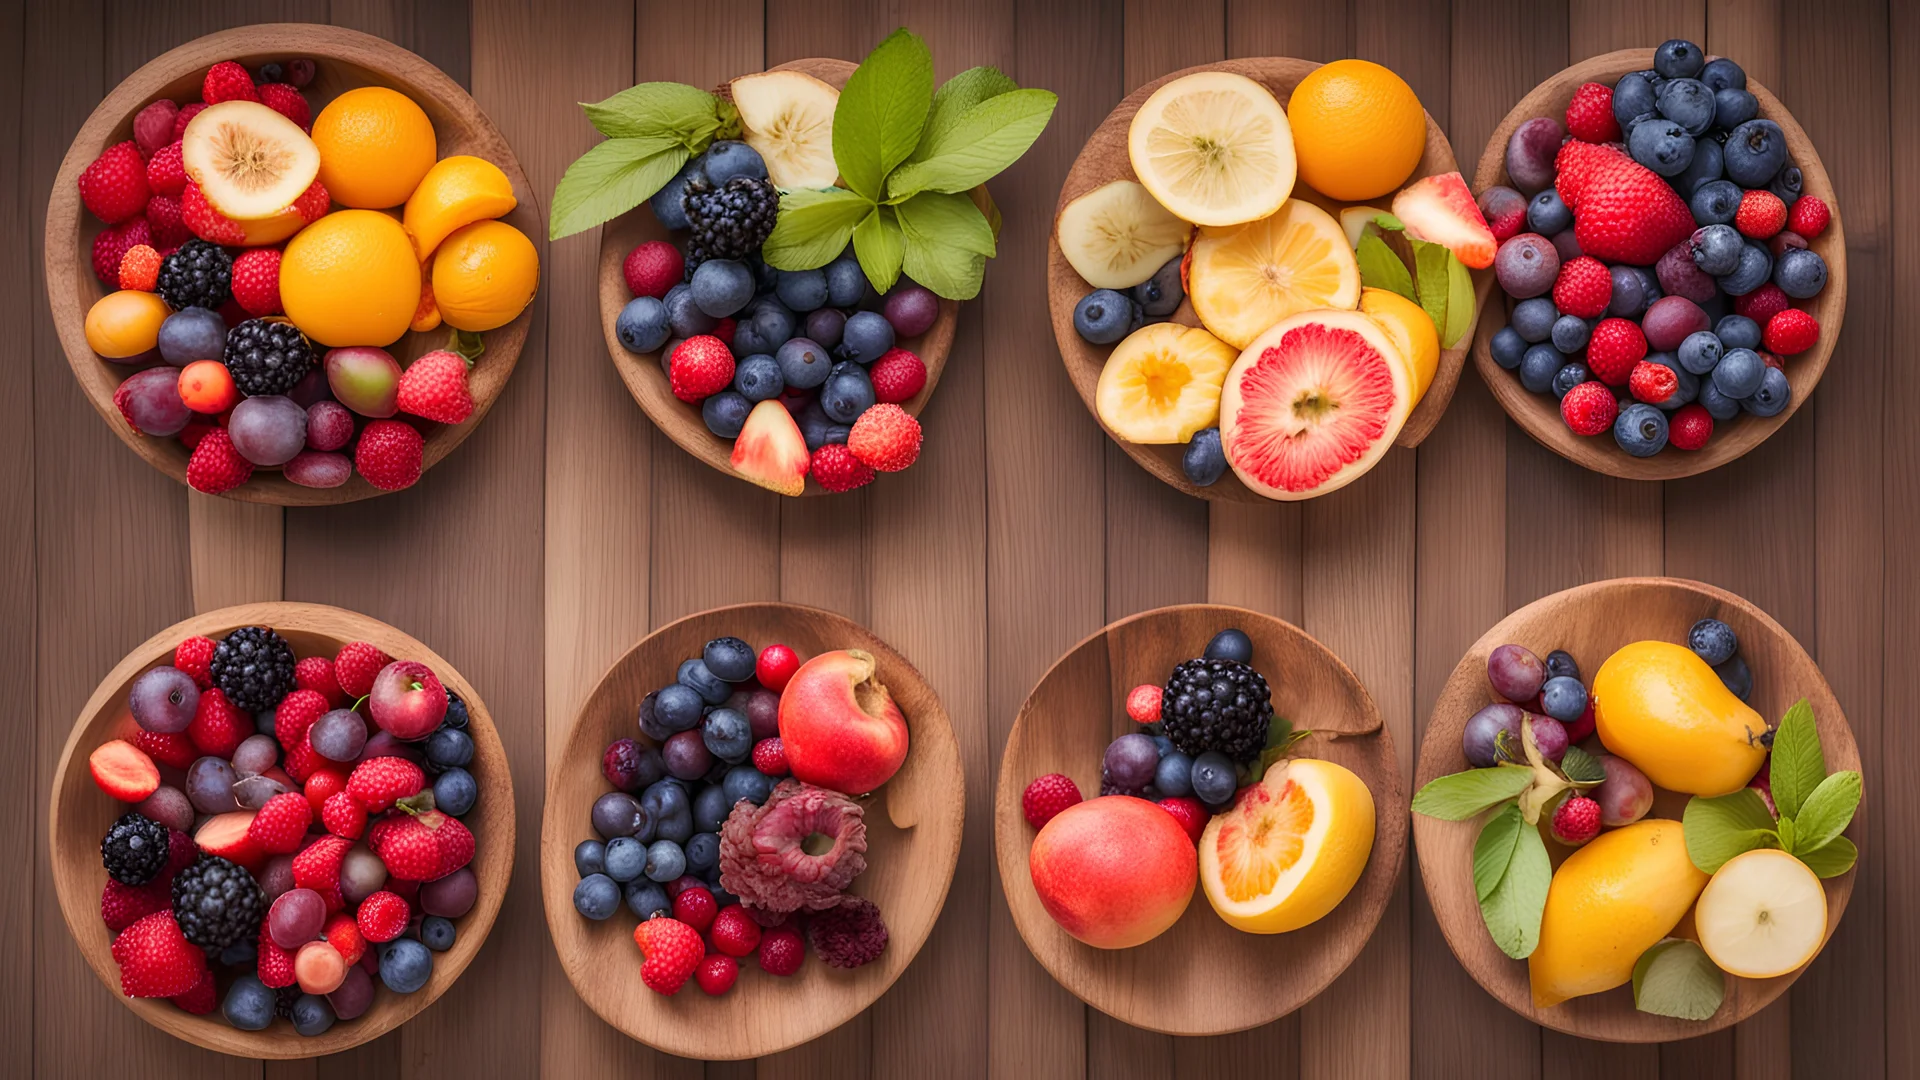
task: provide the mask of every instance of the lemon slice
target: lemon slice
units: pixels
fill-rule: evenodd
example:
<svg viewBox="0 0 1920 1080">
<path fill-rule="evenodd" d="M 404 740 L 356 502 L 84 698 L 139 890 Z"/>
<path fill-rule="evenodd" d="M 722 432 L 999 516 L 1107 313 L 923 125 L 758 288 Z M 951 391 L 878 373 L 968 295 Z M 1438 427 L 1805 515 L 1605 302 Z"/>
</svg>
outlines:
<svg viewBox="0 0 1920 1080">
<path fill-rule="evenodd" d="M 1269 934 L 1297 930 L 1331 913 L 1358 881 L 1368 861 L 1375 831 L 1375 806 L 1367 786 L 1356 774 L 1334 763 L 1311 759 L 1291 759 L 1272 766 L 1258 783 L 1241 790 L 1232 807 L 1212 818 L 1199 844 L 1199 876 L 1209 901 L 1224 921 L 1245 932 Z"/>
<path fill-rule="evenodd" d="M 1157 200 L 1179 217 L 1199 225 L 1228 226 L 1256 220 L 1272 214 L 1289 196 L 1295 183 L 1296 165 L 1291 130 L 1284 109 L 1264 86 L 1242 75 L 1208 70 L 1174 80 L 1154 92 L 1135 114 L 1129 132 L 1129 155 L 1136 175 Z"/>
<path fill-rule="evenodd" d="M 1717 871 L 1697 900 L 1695 921 L 1701 945 L 1716 965 L 1735 975 L 1759 980 L 1788 974 L 1812 960 L 1825 938 L 1827 919 L 1826 895 L 1819 879 L 1805 863 L 1779 849 L 1756 849 L 1730 859 Z"/>
<path fill-rule="evenodd" d="M 1192 249 L 1188 290 L 1196 315 L 1212 333 L 1241 349 L 1279 322 L 1305 311 L 1327 308 L 1352 309 L 1359 303 L 1362 283 L 1356 257 L 1339 223 L 1326 211 L 1301 199 L 1286 200 L 1273 214 L 1239 227 L 1203 229 Z"/>
<path fill-rule="evenodd" d="M 1096 391 L 1096 409 L 1102 421 L 1120 438 L 1135 444 L 1173 444 L 1189 442 L 1196 431 L 1217 423 L 1222 382 L 1237 357 L 1235 350 L 1204 329 L 1169 322 L 1148 324 L 1115 346 L 1102 370 Z"/>
</svg>

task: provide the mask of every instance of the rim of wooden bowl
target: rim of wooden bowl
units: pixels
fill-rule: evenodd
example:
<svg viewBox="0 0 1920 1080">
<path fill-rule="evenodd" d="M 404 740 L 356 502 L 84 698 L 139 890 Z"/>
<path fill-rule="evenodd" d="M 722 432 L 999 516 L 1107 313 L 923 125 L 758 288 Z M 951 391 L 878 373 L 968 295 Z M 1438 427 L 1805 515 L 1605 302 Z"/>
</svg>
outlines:
<svg viewBox="0 0 1920 1080">
<path fill-rule="evenodd" d="M 76 720 L 55 770 L 49 802 L 48 829 L 52 873 L 60 908 L 77 947 L 110 993 L 148 1023 L 179 1039 L 213 1051 L 248 1058 L 289 1059 L 324 1056 L 366 1043 L 400 1026 L 436 1001 L 458 978 L 481 949 L 503 903 L 513 867 L 515 828 L 513 792 L 509 764 L 492 716 L 474 687 L 445 659 L 408 633 L 364 614 L 320 604 L 273 602 L 233 606 L 194 616 L 166 628 L 135 648 L 103 678 Z M 376 984 L 374 1004 L 358 1019 L 340 1022 L 318 1037 L 300 1036 L 283 1020 L 258 1033 L 232 1028 L 216 1014 L 195 1017 L 164 999 L 129 999 L 121 993 L 119 967 L 110 954 L 112 935 L 100 920 L 97 897 L 105 879 L 99 860 L 99 835 L 126 808 L 100 791 L 89 775 L 88 756 L 96 745 L 134 729 L 125 701 L 133 679 L 150 668 L 170 663 L 175 645 L 185 637 L 218 635 L 253 624 L 269 626 L 286 636 L 299 652 L 309 643 L 324 643 L 329 654 L 348 641 L 368 641 L 392 656 L 426 663 L 468 706 L 476 757 L 471 770 L 483 796 L 467 819 L 478 843 L 472 864 L 480 887 L 474 908 L 456 922 L 459 931 L 454 947 L 436 957 L 430 982 L 413 994 L 398 994 Z"/>
<path fill-rule="evenodd" d="M 599 304 L 603 333 L 610 357 L 627 388 L 655 426 L 688 453 L 728 476 L 750 483 L 730 466 L 733 440 L 719 438 L 705 426 L 700 409 L 673 396 L 660 350 L 647 353 L 631 353 L 620 341 L 615 329 L 621 309 L 633 298 L 626 285 L 623 269 L 625 257 L 636 245 L 651 240 L 671 240 L 671 233 L 663 228 L 645 203 L 602 226 L 599 266 Z M 930 400 L 941 377 L 956 332 L 959 302 L 939 297 L 939 314 L 933 326 L 921 336 L 898 340 L 897 345 L 915 353 L 927 367 L 927 380 L 922 389 L 901 406 L 916 418 Z M 771 67 L 770 71 L 799 71 L 841 88 L 858 65 L 836 58 L 805 58 Z M 810 496 L 829 493 L 809 476 L 803 494 Z M 715 92 L 727 96 L 725 85 Z"/>
<path fill-rule="evenodd" d="M 153 99 L 197 99 L 202 73 L 214 63 L 232 59 L 251 66 L 293 54 L 319 60 L 316 82 L 306 89 L 317 113 L 332 89 L 381 84 L 408 94 L 432 119 L 441 158 L 457 152 L 482 157 L 500 167 L 510 180 L 519 205 L 501 218 L 538 243 L 543 234 L 539 202 L 508 142 L 464 89 L 427 60 L 384 39 L 341 27 L 302 23 L 271 23 L 230 29 L 203 36 L 161 54 L 128 76 L 95 108 L 70 145 L 48 199 L 44 246 L 46 287 L 54 321 L 71 368 L 86 398 L 125 444 L 154 466 L 184 484 L 189 453 L 176 438 L 147 436 L 130 426 L 111 400 L 119 383 L 138 369 L 165 362 L 111 363 L 92 352 L 83 330 L 87 309 L 108 291 L 93 274 L 88 250 L 102 224 L 84 211 L 75 186 L 79 175 L 106 146 L 131 138 L 133 115 Z M 471 368 L 469 383 L 476 407 L 468 420 L 454 426 L 415 420 L 425 435 L 423 471 L 434 466 L 469 436 L 490 410 L 512 374 L 530 329 L 532 303 L 512 321 L 483 335 L 485 351 Z M 386 494 L 356 472 L 343 486 L 327 489 L 306 488 L 286 480 L 278 469 L 259 468 L 247 483 L 222 494 L 240 501 L 286 506 L 334 505 Z M 410 331 L 388 349 L 403 364 L 444 344 L 448 331 L 444 326 L 424 333 Z"/>
<path fill-rule="evenodd" d="M 541 887 L 551 940 L 567 977 L 583 1001 L 606 1022 L 642 1043 L 685 1058 L 736 1060 L 773 1054 L 818 1037 L 858 1015 L 888 990 L 921 949 L 941 912 L 957 865 L 965 808 L 965 784 L 956 735 L 937 694 L 912 664 L 870 630 L 838 613 L 791 603 L 765 602 L 725 606 L 689 615 L 654 630 L 612 663 L 583 702 L 549 775 L 542 822 Z M 791 978 L 773 979 L 750 973 L 729 993 L 716 999 L 695 992 L 664 996 L 643 987 L 637 976 L 640 957 L 631 934 L 637 922 L 624 906 L 605 922 L 587 921 L 573 908 L 572 893 L 579 880 L 572 855 L 576 843 L 594 835 L 587 819 L 594 799 L 610 790 L 599 769 L 606 744 L 623 736 L 648 744 L 634 720 L 643 694 L 669 682 L 683 657 L 698 655 L 704 642 L 725 635 L 742 636 L 759 647 L 782 640 L 806 657 L 837 648 L 862 648 L 876 656 L 879 677 L 899 704 L 911 731 L 908 757 L 897 775 L 866 801 L 870 865 L 850 891 L 877 900 L 889 930 L 889 944 L 878 960 L 851 971 L 830 968 L 815 955 Z"/>
<path fill-rule="evenodd" d="M 1773 434 L 1805 403 L 1822 377 L 1840 336 L 1847 294 L 1846 250 L 1839 203 L 1817 148 L 1784 105 L 1763 84 L 1749 76 L 1746 88 L 1759 100 L 1758 116 L 1778 123 L 1786 137 L 1791 162 L 1803 171 L 1803 193 L 1823 198 L 1832 214 L 1828 227 L 1808 245 L 1825 259 L 1829 269 L 1828 287 L 1810 301 L 1795 303 L 1815 316 L 1821 328 L 1819 341 L 1807 352 L 1784 359 L 1792 393 L 1786 409 L 1771 419 L 1744 413 L 1718 429 L 1705 447 L 1697 451 L 1664 451 L 1646 458 L 1629 456 L 1605 433 L 1592 437 L 1576 436 L 1566 425 L 1553 398 L 1528 392 L 1513 373 L 1500 368 L 1491 355 L 1491 337 L 1507 324 L 1510 304 L 1503 292 L 1495 291 L 1491 311 L 1484 311 L 1474 338 L 1473 356 L 1478 371 L 1508 415 L 1533 439 L 1568 460 L 1587 469 L 1624 479 L 1665 480 L 1697 475 L 1739 458 Z M 1512 134 L 1524 121 L 1539 116 L 1561 116 L 1577 87 L 1592 80 L 1610 85 L 1623 74 L 1652 68 L 1653 49 L 1625 49 L 1586 59 L 1550 77 L 1521 99 L 1491 136 L 1472 180 L 1476 196 L 1493 186 L 1508 183 L 1504 152 Z"/>
<path fill-rule="evenodd" d="M 1058 982 L 1093 1007 L 1130 1025 L 1173 1035 L 1220 1035 L 1278 1020 L 1318 995 L 1358 957 L 1383 915 L 1405 863 L 1409 798 L 1389 730 L 1366 687 L 1332 651 L 1301 629 L 1270 615 L 1225 605 L 1191 604 L 1153 609 L 1109 624 L 1072 647 L 1048 669 L 1025 700 L 1003 753 L 995 800 L 995 848 L 1002 885 L 1015 925 L 1031 952 Z M 1374 848 L 1361 878 L 1335 911 L 1304 929 L 1273 936 L 1238 932 L 1219 919 L 1198 886 L 1175 927 L 1143 945 L 1123 950 L 1100 950 L 1073 939 L 1046 913 L 1032 884 L 1027 855 L 1035 832 L 1024 819 L 1021 793 L 1035 775 L 1064 772 L 1092 796 L 1099 790 L 1101 752 L 1110 740 L 1134 726 L 1119 708 L 1132 684 L 1163 681 L 1175 664 L 1196 655 L 1215 632 L 1236 625 L 1254 638 L 1256 659 L 1270 676 L 1276 714 L 1321 731 L 1297 744 L 1297 756 L 1335 759 L 1361 776 L 1376 800 Z M 1357 721 L 1337 729 L 1321 725 L 1301 706 L 1332 697 L 1357 710 Z M 1100 718 L 1095 726 L 1077 722 L 1081 715 Z M 1105 683 L 1106 697 L 1086 682 Z"/>
<path fill-rule="evenodd" d="M 1096 346 L 1084 340 L 1073 327 L 1073 309 L 1092 288 L 1068 263 L 1058 241 L 1058 215 L 1073 199 L 1114 180 L 1138 180 L 1128 158 L 1127 133 L 1133 117 L 1150 94 L 1172 80 L 1208 70 L 1242 74 L 1264 85 L 1284 106 L 1299 80 L 1322 64 L 1291 57 L 1261 57 L 1225 61 L 1184 68 L 1144 84 L 1125 97 L 1089 137 L 1063 183 L 1048 237 L 1048 298 L 1053 330 L 1061 359 L 1086 408 L 1112 440 L 1149 473 L 1186 494 L 1206 499 L 1260 504 L 1274 502 L 1250 490 L 1230 468 L 1212 486 L 1200 487 L 1187 480 L 1181 462 L 1185 446 L 1135 444 L 1119 437 L 1100 418 L 1094 398 L 1099 377 L 1113 346 Z M 1419 445 L 1438 423 L 1452 397 L 1474 336 L 1472 326 L 1457 345 L 1442 351 L 1432 383 L 1407 420 L 1394 445 L 1409 448 Z M 1426 149 L 1409 180 L 1459 170 L 1448 138 L 1428 113 Z M 1349 204 L 1325 197 L 1298 180 L 1293 193 L 1336 215 L 1342 207 L 1390 201 L 1391 196 Z M 1473 271 L 1477 319 L 1495 288 L 1491 269 Z M 1201 325 L 1189 298 L 1185 298 L 1170 320 L 1193 327 Z"/>
<path fill-rule="evenodd" d="M 1771 723 L 1801 696 L 1810 700 L 1830 770 L 1860 769 L 1859 749 L 1839 704 L 1817 666 L 1794 637 L 1758 606 L 1728 591 L 1697 581 L 1662 576 L 1598 581 L 1546 596 L 1516 610 L 1487 631 L 1458 663 L 1439 696 L 1420 749 L 1416 779 L 1418 786 L 1467 767 L 1460 739 L 1467 718 L 1495 698 L 1486 682 L 1486 657 L 1498 645 L 1517 642 L 1543 654 L 1566 643 L 1551 636 L 1570 619 L 1587 625 L 1610 620 L 1623 626 L 1580 662 L 1597 665 L 1605 650 L 1649 637 L 1682 642 L 1694 620 L 1719 617 L 1734 628 L 1751 663 L 1756 651 L 1766 652 L 1775 662 L 1753 663 L 1755 708 Z M 1471 872 L 1471 851 L 1479 820 L 1447 822 L 1414 814 L 1413 829 L 1423 885 L 1444 936 L 1461 964 L 1482 988 L 1529 1021 L 1584 1038 L 1618 1042 L 1661 1042 L 1703 1035 L 1748 1019 L 1783 994 L 1804 969 L 1763 981 L 1728 975 L 1726 1000 L 1712 1019 L 1696 1022 L 1637 1012 L 1627 986 L 1541 1008 L 1533 1005 L 1526 961 L 1509 959 L 1493 942 L 1481 919 Z M 1858 867 L 1824 883 L 1828 899 L 1827 939 L 1831 938 L 1848 904 Z M 1687 797 L 1658 788 L 1652 815 L 1678 820 Z M 1862 824 L 1857 820 L 1845 834 L 1864 849 Z M 1569 850 L 1551 841 L 1547 846 L 1557 865 Z M 1691 937 L 1691 910 L 1674 934 Z"/>
</svg>

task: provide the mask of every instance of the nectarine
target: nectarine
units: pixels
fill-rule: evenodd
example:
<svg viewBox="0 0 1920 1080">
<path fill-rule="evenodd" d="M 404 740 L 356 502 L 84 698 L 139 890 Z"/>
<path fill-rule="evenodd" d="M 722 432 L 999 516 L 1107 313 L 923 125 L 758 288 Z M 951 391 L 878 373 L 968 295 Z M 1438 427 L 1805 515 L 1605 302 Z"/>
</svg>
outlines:
<svg viewBox="0 0 1920 1080">
<path fill-rule="evenodd" d="M 909 732 L 900 709 L 875 673 L 875 658 L 864 650 L 832 650 L 809 659 L 794 673 L 780 696 L 779 731 L 791 774 L 800 781 L 858 796 L 878 789 L 900 768 L 908 752 Z"/>
<path fill-rule="evenodd" d="M 1059 813 L 1038 833 L 1030 850 L 1030 877 L 1044 907 L 1059 925 L 1077 939 L 1096 948 L 1119 949 L 1146 943 L 1172 926 L 1187 908 L 1197 882 L 1197 857 L 1194 845 L 1173 815 L 1150 801 L 1112 794 L 1077 804 Z"/>
</svg>

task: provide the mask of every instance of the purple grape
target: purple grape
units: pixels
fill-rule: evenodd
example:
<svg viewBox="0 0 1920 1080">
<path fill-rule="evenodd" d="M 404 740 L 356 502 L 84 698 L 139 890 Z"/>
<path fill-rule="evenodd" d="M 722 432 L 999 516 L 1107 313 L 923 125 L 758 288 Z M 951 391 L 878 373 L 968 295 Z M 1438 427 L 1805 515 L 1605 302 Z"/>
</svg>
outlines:
<svg viewBox="0 0 1920 1080">
<path fill-rule="evenodd" d="M 691 781 L 700 779 L 713 767 L 714 757 L 706 747 L 700 730 L 697 728 L 677 733 L 668 739 L 662 750 L 662 756 L 669 775 L 684 780 Z"/>
<path fill-rule="evenodd" d="M 778 711 L 780 696 L 776 693 L 763 688 L 754 690 L 745 710 L 755 741 L 779 735 Z"/>
<path fill-rule="evenodd" d="M 818 344 L 823 348 L 830 350 L 838 345 L 843 337 L 846 320 L 846 314 L 834 308 L 821 308 L 809 313 L 806 319 L 804 336 Z"/>
<path fill-rule="evenodd" d="M 1550 239 L 1562 262 L 1567 262 L 1579 257 L 1583 254 L 1574 229 L 1569 228 L 1553 235 Z"/>
<path fill-rule="evenodd" d="M 233 789 L 238 777 L 231 765 L 225 760 L 211 756 L 198 758 L 189 768 L 187 775 L 187 793 L 195 809 L 204 814 L 220 814 L 238 810 L 239 806 Z"/>
<path fill-rule="evenodd" d="M 1713 299 L 1718 290 L 1714 279 L 1699 268 L 1693 257 L 1690 239 L 1675 245 L 1658 260 L 1655 271 L 1662 290 L 1666 295 L 1683 297 L 1697 304 L 1703 304 Z"/>
<path fill-rule="evenodd" d="M 292 867 L 293 855 L 278 855 L 268 860 L 256 879 L 269 903 L 295 887 Z"/>
<path fill-rule="evenodd" d="M 294 888 L 275 899 L 270 906 L 267 922 L 269 935 L 275 944 L 284 949 L 292 951 L 318 937 L 326 920 L 326 903 L 316 890 L 305 888 Z"/>
<path fill-rule="evenodd" d="M 309 741 L 314 751 L 327 760 L 344 763 L 357 761 L 368 741 L 366 725 L 358 713 L 347 709 L 335 709 L 324 714 L 314 722 L 309 731 Z"/>
<path fill-rule="evenodd" d="M 1559 721 L 1549 716 L 1538 714 L 1529 714 L 1535 743 L 1543 758 L 1550 761 L 1558 762 L 1564 755 L 1569 743 L 1566 727 Z M 1524 748 L 1520 754 L 1524 761 Z"/>
<path fill-rule="evenodd" d="M 135 428 L 150 436 L 165 437 L 175 435 L 185 427 L 192 415 L 178 393 L 178 371 L 167 365 L 139 371 L 125 379 L 115 395 L 116 404 L 120 404 Z"/>
<path fill-rule="evenodd" d="M 240 808 L 248 810 L 260 810 L 273 796 L 293 790 L 289 785 L 273 778 L 261 775 L 252 775 L 240 779 L 233 785 L 232 793 Z"/>
<path fill-rule="evenodd" d="M 1476 767 L 1489 767 L 1499 762 L 1498 743 L 1501 734 L 1506 733 L 1517 753 L 1521 736 L 1521 722 L 1526 713 L 1519 706 L 1502 702 L 1488 705 L 1470 718 L 1463 729 L 1462 742 L 1463 751 L 1470 764 Z"/>
<path fill-rule="evenodd" d="M 351 411 L 333 400 L 314 402 L 307 410 L 307 429 L 306 446 L 315 451 L 327 452 L 339 450 L 351 441 L 355 426 Z"/>
<path fill-rule="evenodd" d="M 345 979 L 338 988 L 326 995 L 327 1002 L 339 1020 L 348 1021 L 356 1019 L 367 1011 L 375 997 L 375 988 L 372 978 L 363 966 L 357 964 L 348 969 Z"/>
<path fill-rule="evenodd" d="M 1556 175 L 1555 160 L 1566 134 L 1559 121 L 1551 117 L 1535 117 L 1520 125 L 1510 137 L 1506 150 L 1505 159 L 1508 175 L 1515 188 L 1530 196 L 1553 183 Z"/>
<path fill-rule="evenodd" d="M 348 852 L 343 861 L 341 875 L 341 885 L 342 893 L 349 905 L 355 904 L 381 889 L 387 881 L 388 872 L 383 861 L 365 846 L 356 844 Z"/>
<path fill-rule="evenodd" d="M 279 744 L 272 735 L 256 734 L 245 739 L 235 751 L 231 758 L 231 764 L 236 773 L 242 776 L 262 774 L 273 768 L 279 761 Z"/>
<path fill-rule="evenodd" d="M 189 675 L 172 666 L 161 666 L 145 672 L 134 681 L 129 696 L 129 706 L 136 722 L 145 730 L 161 733 L 176 733 L 186 730 L 196 714 L 200 690 Z"/>
<path fill-rule="evenodd" d="M 1707 314 L 1694 302 L 1682 296 L 1668 296 L 1653 301 L 1642 317 L 1642 328 L 1651 352 L 1667 352 L 1676 350 L 1684 339 L 1695 332 L 1710 329 L 1712 324 Z"/>
<path fill-rule="evenodd" d="M 1538 656 L 1522 646 L 1509 644 L 1497 647 L 1490 655 L 1488 661 L 1488 678 L 1494 692 L 1511 702 L 1530 702 L 1537 696 L 1546 676 L 1545 666 Z"/>
<path fill-rule="evenodd" d="M 369 735 L 359 757 L 362 761 L 380 757 L 402 757 L 416 764 L 422 764 L 425 760 L 420 744 L 403 741 L 383 729 Z"/>
<path fill-rule="evenodd" d="M 228 431 L 236 450 L 243 458 L 258 466 L 280 466 L 290 461 L 305 448 L 307 434 L 307 412 L 290 398 L 278 394 L 244 398 L 233 408 L 228 425 Z"/>
<path fill-rule="evenodd" d="M 304 408 L 310 408 L 319 402 L 332 400 L 331 390 L 323 366 L 316 366 L 309 369 L 306 375 L 288 392 L 288 396 Z"/>
<path fill-rule="evenodd" d="M 1137 732 L 1123 735 L 1113 741 L 1106 750 L 1103 761 L 1108 778 L 1117 786 L 1137 790 L 1152 785 L 1158 767 L 1159 757 L 1157 746 L 1150 736 Z"/>
<path fill-rule="evenodd" d="M 1560 267 L 1560 259 L 1551 242 L 1537 233 L 1524 232 L 1507 239 L 1498 249 L 1495 262 L 1496 276 L 1503 290 L 1515 299 L 1525 299 L 1545 294 L 1552 288 Z"/>
<path fill-rule="evenodd" d="M 135 807 L 136 812 L 169 828 L 190 832 L 193 823 L 194 809 L 186 794 L 177 787 L 163 785 Z"/>
<path fill-rule="evenodd" d="M 477 898 L 477 880 L 471 867 L 464 867 L 453 873 L 422 886 L 419 895 L 421 910 L 427 914 L 450 918 L 461 917 L 471 910 Z"/>
<path fill-rule="evenodd" d="M 606 839 L 622 836 L 630 836 L 644 828 L 647 822 L 647 816 L 639 801 L 626 792 L 609 792 L 599 797 L 592 806 L 590 820 L 595 832 Z"/>
<path fill-rule="evenodd" d="M 940 304 L 937 297 L 925 287 L 916 284 L 895 289 L 886 296 L 883 308 L 883 315 L 893 327 L 897 337 L 902 339 L 916 337 L 927 332 L 938 318 Z"/>
<path fill-rule="evenodd" d="M 306 487 L 319 489 L 339 487 L 352 477 L 353 468 L 351 460 L 343 454 L 308 451 L 298 454 L 284 465 L 283 474 L 291 482 Z"/>
</svg>

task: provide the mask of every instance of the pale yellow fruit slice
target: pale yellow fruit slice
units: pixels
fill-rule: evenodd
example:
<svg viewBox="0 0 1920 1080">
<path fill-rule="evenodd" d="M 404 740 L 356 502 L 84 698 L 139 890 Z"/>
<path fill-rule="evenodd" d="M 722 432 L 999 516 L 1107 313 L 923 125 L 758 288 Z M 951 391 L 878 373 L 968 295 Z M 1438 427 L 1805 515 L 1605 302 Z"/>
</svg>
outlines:
<svg viewBox="0 0 1920 1080">
<path fill-rule="evenodd" d="M 1356 258 L 1339 224 L 1325 210 L 1299 199 L 1290 199 L 1266 218 L 1235 228 L 1203 228 L 1193 246 L 1187 289 L 1197 315 L 1208 330 L 1240 349 L 1281 321 L 1306 310 L 1356 307 L 1360 296 L 1361 280 Z"/>
<path fill-rule="evenodd" d="M 1339 221 L 1347 237 L 1349 246 L 1357 249 L 1362 237 L 1370 232 L 1377 235 L 1383 231 L 1374 221 L 1375 217 L 1386 212 L 1378 207 L 1363 205 L 1343 207 L 1339 213 Z"/>
<path fill-rule="evenodd" d="M 1695 922 L 1701 946 L 1717 966 L 1735 975 L 1759 980 L 1788 974 L 1813 960 L 1825 938 L 1827 920 L 1826 894 L 1818 877 L 1805 863 L 1781 850 L 1768 848 L 1745 852 L 1722 865 L 1700 895 L 1695 910 Z"/>
<path fill-rule="evenodd" d="M 190 180 L 197 184 L 210 206 L 237 222 L 275 217 L 294 204 L 314 181 L 320 168 L 320 153 L 311 138 L 288 118 L 259 102 L 229 101 L 209 106 L 196 115 L 183 131 L 181 152 L 183 169 Z"/>
<path fill-rule="evenodd" d="M 763 157 L 772 184 L 783 189 L 832 187 L 839 176 L 832 149 L 832 129 L 839 91 L 823 81 L 797 71 L 770 71 L 733 79 L 729 91 L 743 126 L 743 140 Z"/>
<path fill-rule="evenodd" d="M 1199 878 L 1210 903 L 1226 923 L 1245 932 L 1272 934 L 1299 929 L 1327 915 L 1342 901 L 1361 876 L 1370 855 L 1375 829 L 1375 806 L 1369 789 L 1357 775 L 1338 764 L 1312 759 L 1290 759 L 1270 767 L 1260 782 L 1241 790 L 1231 808 L 1212 817 L 1199 843 Z"/>
<path fill-rule="evenodd" d="M 1136 175 L 1157 200 L 1182 219 L 1201 225 L 1232 226 L 1268 216 L 1288 198 L 1295 183 L 1296 165 L 1291 130 L 1284 110 L 1266 87 L 1242 75 L 1208 70 L 1173 80 L 1154 92 L 1136 113 L 1129 130 L 1129 156 Z"/>
<path fill-rule="evenodd" d="M 1055 229 L 1063 255 L 1084 280 L 1096 288 L 1127 289 L 1150 279 L 1164 263 L 1183 254 L 1193 228 L 1161 205 L 1141 184 L 1121 179 L 1099 187 L 1070 202 L 1061 212 Z"/>
<path fill-rule="evenodd" d="M 1102 421 L 1119 438 L 1138 444 L 1176 444 L 1188 442 L 1196 431 L 1213 425 L 1218 418 L 1221 384 L 1236 355 L 1233 349 L 1203 329 L 1171 323 L 1157 323 L 1143 327 L 1118 344 L 1109 356 L 1096 388 L 1096 409 Z"/>
</svg>

